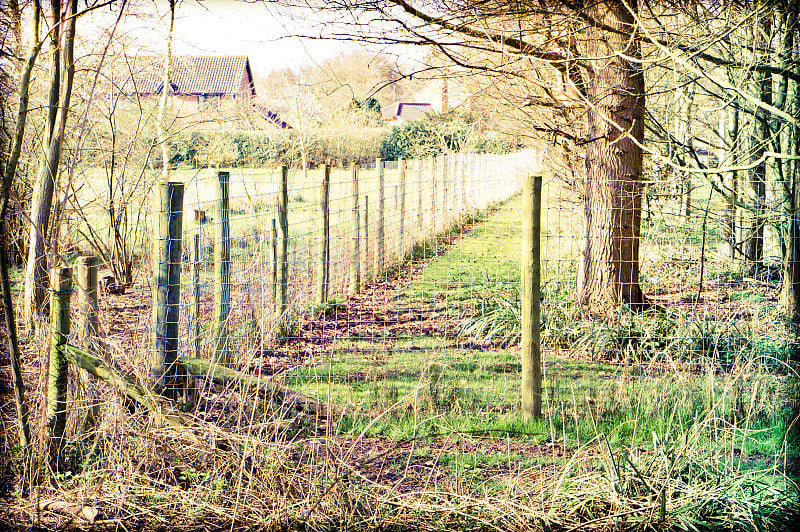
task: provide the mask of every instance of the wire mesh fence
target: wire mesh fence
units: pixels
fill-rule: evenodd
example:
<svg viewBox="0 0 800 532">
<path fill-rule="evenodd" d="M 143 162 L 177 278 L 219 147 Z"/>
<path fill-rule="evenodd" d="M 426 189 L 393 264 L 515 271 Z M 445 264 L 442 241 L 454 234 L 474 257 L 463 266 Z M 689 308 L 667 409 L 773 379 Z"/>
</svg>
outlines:
<svg viewBox="0 0 800 532">
<path fill-rule="evenodd" d="M 79 259 L 75 273 L 77 327 L 69 328 L 69 268 L 58 268 L 50 306 L 58 311 L 52 350 L 38 353 L 58 360 L 59 353 L 97 378 L 78 371 L 61 403 L 70 405 L 52 425 L 68 427 L 53 447 L 79 467 L 95 467 L 84 458 L 98 452 L 98 478 L 114 480 L 128 502 L 130 469 L 141 468 L 139 506 L 159 490 L 190 485 L 198 500 L 215 502 L 226 516 L 241 503 L 223 494 L 237 490 L 252 509 L 284 497 L 293 509 L 300 498 L 304 513 L 335 511 L 338 486 L 367 503 L 366 515 L 395 496 L 412 511 L 447 497 L 464 502 L 483 492 L 480 520 L 494 518 L 498 503 L 540 500 L 542 520 L 573 504 L 570 520 L 591 519 L 615 505 L 660 521 L 736 491 L 738 508 L 796 508 L 796 472 L 797 327 L 782 311 L 781 235 L 766 228 L 758 210 L 734 209 L 709 185 L 695 186 L 689 202 L 672 181 L 645 182 L 627 214 L 617 203 L 599 210 L 586 195 L 590 187 L 539 167 L 540 153 L 523 152 L 504 156 L 455 154 L 419 161 L 386 162 L 347 168 L 174 171 L 172 183 L 156 183 L 129 194 L 124 214 L 139 224 L 105 224 L 103 181 L 86 180 L 65 215 L 77 246 L 100 234 L 93 245 L 102 260 Z M 527 361 L 531 322 L 540 334 L 542 380 L 532 388 L 542 416 L 525 416 Z M 532 173 L 542 174 L 538 224 L 529 193 Z M 540 291 L 530 291 L 531 261 L 540 265 Z M 474 511 L 458 502 L 441 506 L 448 515 Z M 538 235 L 538 262 L 522 245 Z M 759 258 L 748 253 L 756 234 L 764 248 Z M 279 495 L 244 492 L 257 483 Z M 586 290 L 592 267 L 600 290 Z M 132 280 L 123 277 L 126 257 L 132 260 Z M 638 232 L 622 226 L 631 213 Z M 97 442 L 86 446 L 89 425 Z M 527 311 L 538 300 L 541 316 Z M 584 500 L 596 506 L 586 518 Z M 620 251 L 634 242 L 635 254 Z M 632 185 L 608 183 L 616 191 Z M 66 363 L 54 366 L 64 377 Z M 590 226 L 597 217 L 604 230 Z"/>
<path fill-rule="evenodd" d="M 520 406 L 521 336 L 520 249 L 525 211 L 520 194 L 522 176 L 539 171 L 536 152 L 507 155 L 450 154 L 423 160 L 385 162 L 349 168 L 205 170 L 184 178 L 182 204 L 173 202 L 175 192 L 161 192 L 164 207 L 143 216 L 153 233 L 140 239 L 152 243 L 153 285 L 142 285 L 137 334 L 116 341 L 117 352 L 126 352 L 126 343 L 151 346 L 160 333 L 172 342 L 163 354 L 153 347 L 136 349 L 132 366 L 169 365 L 180 357 L 213 361 L 351 411 L 343 423 L 378 433 L 421 429 L 424 419 L 433 427 L 463 428 L 512 425 Z M 647 304 L 605 306 L 575 299 L 587 262 L 587 209 L 582 186 L 545 171 L 541 199 L 541 342 L 543 353 L 542 408 L 554 432 L 572 430 L 580 440 L 596 436 L 598 424 L 624 418 L 684 422 L 703 411 L 713 425 L 785 427 L 786 412 L 792 408 L 792 380 L 797 333 L 776 312 L 776 267 L 763 262 L 758 269 L 738 252 L 752 224 L 746 213 L 731 217 L 729 205 L 709 188 L 695 188 L 692 213 L 668 182 L 645 182 L 636 268 Z M 191 384 L 208 400 L 211 382 L 200 378 Z"/>
</svg>

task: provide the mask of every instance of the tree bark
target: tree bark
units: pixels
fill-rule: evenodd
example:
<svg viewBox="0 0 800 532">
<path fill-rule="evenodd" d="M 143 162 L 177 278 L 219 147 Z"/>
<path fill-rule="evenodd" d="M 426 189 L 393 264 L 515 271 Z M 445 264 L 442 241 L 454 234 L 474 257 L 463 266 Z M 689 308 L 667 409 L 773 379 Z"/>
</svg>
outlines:
<svg viewBox="0 0 800 532">
<path fill-rule="evenodd" d="M 7 217 L 12 186 L 16 173 L 23 143 L 28 109 L 30 80 L 41 45 L 39 41 L 39 29 L 40 7 L 39 2 L 34 2 L 34 11 L 32 17 L 32 44 L 22 72 L 19 88 L 19 101 L 15 128 L 10 149 L 10 155 L 3 168 L 3 179 L 0 194 L 0 282 L 2 286 L 2 302 L 6 326 L 18 423 L 20 445 L 27 447 L 30 442 L 29 418 L 21 369 L 22 364 L 17 333 L 17 327 L 10 285 L 8 259 L 10 235 L 7 230 Z"/>
<path fill-rule="evenodd" d="M 31 224 L 25 286 L 25 318 L 29 328 L 33 326 L 37 318 L 44 315 L 48 283 L 47 244 L 50 223 L 53 197 L 57 179 L 62 147 L 70 101 L 75 68 L 73 53 L 77 7 L 77 0 L 71 0 L 67 16 L 63 47 L 63 60 L 65 68 L 65 74 L 62 87 L 60 71 L 61 67 L 59 41 L 51 42 L 51 71 L 50 102 L 55 94 L 55 105 L 50 106 L 48 117 L 48 134 L 45 138 L 47 143 L 45 157 L 35 184 L 31 208 Z M 53 24 L 60 24 L 60 0 L 53 0 Z M 61 93 L 61 100 L 58 104 L 59 89 Z M 51 120 L 55 113 L 55 119 Z"/>
<path fill-rule="evenodd" d="M 619 30 L 624 34 L 606 32 L 592 26 L 587 29 L 592 67 L 589 73 L 586 168 L 587 172 L 584 209 L 585 217 L 585 244 L 578 279 L 578 298 L 581 303 L 597 308 L 626 304 L 635 309 L 642 309 L 648 305 L 639 283 L 639 241 L 641 214 L 641 198 L 642 150 L 639 145 L 644 140 L 645 90 L 643 72 L 639 63 L 626 59 L 622 54 L 633 59 L 641 57 L 640 45 L 632 36 L 635 31 L 635 19 L 624 2 L 616 0 L 610 0 L 591 7 L 591 16 L 604 24 Z M 627 2 L 631 9 L 636 9 L 636 2 Z"/>
<path fill-rule="evenodd" d="M 164 127 L 165 111 L 169 100 L 171 88 L 171 70 L 172 48 L 175 13 L 175 0 L 169 0 L 169 21 L 168 32 L 166 42 L 166 52 L 164 63 L 162 81 L 162 90 L 159 102 L 158 113 L 156 123 L 158 144 L 159 144 L 162 157 L 162 178 L 163 182 L 168 182 L 170 177 L 169 154 L 166 131 Z"/>
<path fill-rule="evenodd" d="M 727 202 L 723 215 L 723 256 L 732 264 L 739 255 L 739 246 L 738 241 L 739 237 L 738 224 L 739 213 L 737 208 L 739 181 L 738 171 L 733 170 L 723 175 L 724 187 L 732 200 Z M 725 112 L 724 128 L 720 127 L 720 134 L 724 137 L 727 152 L 720 157 L 721 164 L 726 164 L 730 166 L 736 166 L 739 159 L 739 110 L 730 105 Z"/>
<path fill-rule="evenodd" d="M 781 131 L 781 151 L 796 158 L 781 161 L 787 198 L 786 205 L 786 216 L 788 220 L 788 234 L 785 245 L 782 267 L 782 282 L 780 298 L 781 311 L 788 320 L 800 323 L 800 248 L 800 167 L 798 159 L 800 155 L 800 127 L 785 124 Z M 786 69 L 800 60 L 800 52 L 795 44 L 795 33 L 800 25 L 800 21 L 796 9 L 786 13 L 785 37 L 783 62 Z M 782 105 L 792 109 L 796 118 L 800 119 L 800 88 L 796 82 L 790 81 L 784 77 L 780 92 Z"/>
</svg>

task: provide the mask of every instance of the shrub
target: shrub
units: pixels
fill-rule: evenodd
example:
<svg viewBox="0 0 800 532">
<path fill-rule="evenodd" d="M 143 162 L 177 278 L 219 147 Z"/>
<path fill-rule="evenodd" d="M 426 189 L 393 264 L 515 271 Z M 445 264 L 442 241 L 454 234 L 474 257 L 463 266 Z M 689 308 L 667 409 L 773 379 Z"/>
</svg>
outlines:
<svg viewBox="0 0 800 532">
<path fill-rule="evenodd" d="M 388 160 L 424 158 L 438 155 L 451 151 L 470 151 L 478 153 L 509 153 L 512 144 L 504 139 L 482 135 L 474 128 L 475 120 L 468 115 L 451 113 L 443 115 L 430 115 L 422 119 L 406 123 L 401 127 L 395 127 L 380 147 L 381 158 Z"/>
</svg>

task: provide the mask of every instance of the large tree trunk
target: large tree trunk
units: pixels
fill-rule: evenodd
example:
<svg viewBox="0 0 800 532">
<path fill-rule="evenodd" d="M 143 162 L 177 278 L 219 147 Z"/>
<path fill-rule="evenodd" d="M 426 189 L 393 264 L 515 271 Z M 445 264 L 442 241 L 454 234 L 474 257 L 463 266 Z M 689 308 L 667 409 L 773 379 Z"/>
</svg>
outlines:
<svg viewBox="0 0 800 532">
<path fill-rule="evenodd" d="M 595 308 L 609 307 L 624 303 L 638 310 L 648 305 L 639 284 L 639 244 L 641 209 L 642 150 L 640 146 L 644 137 L 645 86 L 641 64 L 625 59 L 620 54 L 636 59 L 642 56 L 638 42 L 629 36 L 636 30 L 634 17 L 624 3 L 618 0 L 609 0 L 593 6 L 591 14 L 605 25 L 621 30 L 622 34 L 607 32 L 590 26 L 587 31 L 593 68 L 590 74 L 586 164 L 587 174 L 585 194 L 585 245 L 578 280 L 578 297 L 580 302 Z M 636 2 L 627 2 L 631 9 L 636 9 Z"/>
</svg>

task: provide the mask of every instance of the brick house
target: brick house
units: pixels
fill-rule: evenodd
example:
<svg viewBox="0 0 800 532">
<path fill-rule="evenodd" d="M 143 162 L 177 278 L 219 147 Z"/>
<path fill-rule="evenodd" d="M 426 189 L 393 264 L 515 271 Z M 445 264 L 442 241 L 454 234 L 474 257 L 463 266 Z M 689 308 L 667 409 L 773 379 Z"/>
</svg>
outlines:
<svg viewBox="0 0 800 532">
<path fill-rule="evenodd" d="M 291 128 L 274 113 L 255 102 L 256 92 L 248 56 L 173 56 L 171 61 L 169 94 L 167 106 L 177 126 L 190 129 L 254 129 Z M 155 57 L 139 57 L 133 62 L 132 75 L 124 85 L 124 94 L 157 102 L 161 95 L 163 86 L 163 60 Z"/>
</svg>

